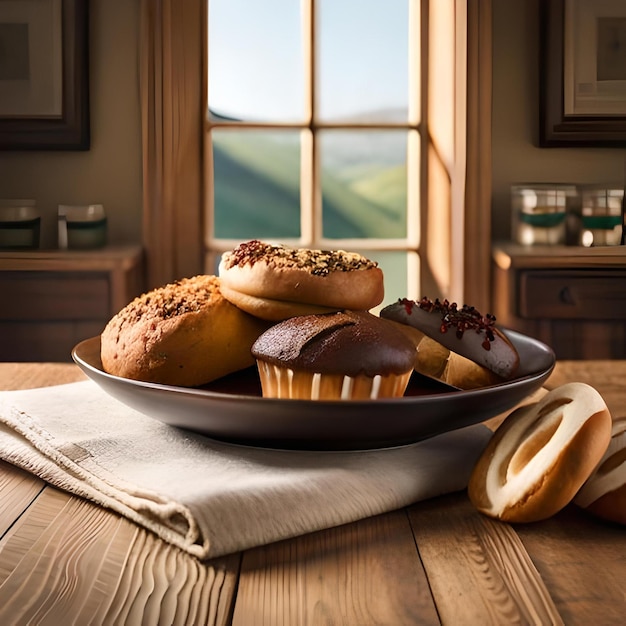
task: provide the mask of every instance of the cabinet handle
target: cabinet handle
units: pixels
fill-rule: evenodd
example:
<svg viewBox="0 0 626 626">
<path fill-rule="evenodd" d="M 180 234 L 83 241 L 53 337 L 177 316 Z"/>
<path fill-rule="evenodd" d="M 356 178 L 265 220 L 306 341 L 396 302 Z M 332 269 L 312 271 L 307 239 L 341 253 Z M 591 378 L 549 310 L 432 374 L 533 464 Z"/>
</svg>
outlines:
<svg viewBox="0 0 626 626">
<path fill-rule="evenodd" d="M 576 304 L 569 287 L 565 286 L 560 290 L 559 295 L 559 299 L 563 304 L 572 305 Z"/>
</svg>

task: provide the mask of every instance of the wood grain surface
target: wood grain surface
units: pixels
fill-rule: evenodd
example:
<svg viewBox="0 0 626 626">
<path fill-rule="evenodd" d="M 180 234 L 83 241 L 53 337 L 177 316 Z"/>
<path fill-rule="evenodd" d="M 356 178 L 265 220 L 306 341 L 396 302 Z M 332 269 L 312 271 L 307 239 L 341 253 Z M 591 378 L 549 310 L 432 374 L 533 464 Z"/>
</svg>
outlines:
<svg viewBox="0 0 626 626">
<path fill-rule="evenodd" d="M 614 418 L 626 416 L 626 361 L 602 361 L 567 361 L 557 362 L 555 369 L 547 382 L 546 387 L 551 389 L 569 382 L 581 382 L 589 384 L 600 392 Z"/>
<path fill-rule="evenodd" d="M 429 625 L 473 626 L 521 624 L 622 625 L 626 611 L 626 530 L 601 521 L 571 505 L 552 518 L 536 524 L 512 525 L 486 518 L 474 510 L 464 492 L 434 498 L 401 510 L 201 563 L 115 513 L 51 487 L 39 479 L 0 460 L 0 626 L 93 624 L 126 625 L 310 626 Z M 614 414 L 626 415 L 626 362 L 559 362 L 547 388 L 571 381 L 587 382 L 599 390 Z M 0 364 L 0 389 L 30 388 L 86 379 L 73 364 Z"/>
<path fill-rule="evenodd" d="M 552 518 L 536 524 L 516 525 L 515 530 L 550 591 L 553 599 L 567 625 L 576 626 L 622 624 L 626 622 L 626 568 L 623 561 L 626 550 L 626 531 L 624 527 L 597 520 L 575 506 L 571 505 Z"/>
<path fill-rule="evenodd" d="M 81 381 L 88 379 L 74 363 L 8 363 L 0 362 L 0 390 L 15 390 L 36 388 Z"/>
<path fill-rule="evenodd" d="M 2 489 L 3 514 L 1 518 L 3 535 L 0 541 L 0 625 L 49 624 L 53 626 L 92 624 L 229 624 L 241 556 L 235 555 L 202 563 L 114 513 L 51 487 L 45 487 L 34 501 L 22 500 L 23 510 L 18 515 L 16 502 L 13 507 L 14 523 L 6 530 L 9 514 L 4 514 L 4 489 Z M 0 461 L 0 486 L 23 481 L 22 471 Z"/>
<path fill-rule="evenodd" d="M 233 621 L 233 626 L 302 626 L 306 624 L 391 624 L 438 624 L 439 620 L 426 576 L 422 567 L 406 513 L 400 511 L 252 550 L 244 554 Z"/>
<path fill-rule="evenodd" d="M 489 519 L 477 513 L 466 499 L 460 501 L 458 496 L 449 496 L 411 506 L 409 513 L 414 533 L 443 624 L 563 624 L 561 618 L 542 579 L 513 529 L 507 524 Z"/>
</svg>

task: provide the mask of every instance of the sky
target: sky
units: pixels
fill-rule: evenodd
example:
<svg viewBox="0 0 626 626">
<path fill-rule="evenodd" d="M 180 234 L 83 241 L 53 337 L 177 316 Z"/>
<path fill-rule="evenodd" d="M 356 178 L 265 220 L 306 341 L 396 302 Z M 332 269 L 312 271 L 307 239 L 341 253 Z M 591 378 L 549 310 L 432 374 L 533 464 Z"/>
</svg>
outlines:
<svg viewBox="0 0 626 626">
<path fill-rule="evenodd" d="M 304 109 L 303 57 L 301 4 L 299 0 L 209 0 L 209 107 L 220 114 L 247 120 L 301 120 Z M 408 0 L 316 0 L 319 53 L 317 57 L 319 78 L 318 95 L 319 115 L 326 119 L 338 118 L 370 110 L 406 108 L 408 99 L 407 79 L 408 71 Z"/>
</svg>

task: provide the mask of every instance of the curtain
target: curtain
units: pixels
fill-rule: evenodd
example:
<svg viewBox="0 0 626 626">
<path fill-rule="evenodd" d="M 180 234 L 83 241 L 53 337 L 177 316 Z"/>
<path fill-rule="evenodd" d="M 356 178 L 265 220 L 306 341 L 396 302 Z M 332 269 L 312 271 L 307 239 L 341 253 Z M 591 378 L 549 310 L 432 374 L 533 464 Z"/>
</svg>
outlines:
<svg viewBox="0 0 626 626">
<path fill-rule="evenodd" d="M 423 234 L 420 246 L 423 263 L 421 278 L 422 293 L 471 304 L 482 311 L 490 311 L 491 185 L 491 0 L 430 0 L 423 4 L 425 51 L 422 66 L 426 96 L 424 100 L 424 140 L 425 193 L 421 229 Z"/>
<path fill-rule="evenodd" d="M 466 92 L 467 96 L 466 165 L 466 175 L 464 217 L 464 239 L 463 280 L 465 301 L 484 312 L 492 310 L 491 293 L 491 207 L 492 167 L 491 156 L 492 84 L 492 0 L 467 0 L 467 49 Z"/>
<path fill-rule="evenodd" d="M 204 23 L 206 12 L 204 0 L 141 0 L 140 63 L 140 87 L 143 177 L 143 239 L 146 261 L 146 287 L 150 289 L 183 277 L 200 273 L 202 266 L 203 178 L 203 143 L 205 102 Z"/>
</svg>

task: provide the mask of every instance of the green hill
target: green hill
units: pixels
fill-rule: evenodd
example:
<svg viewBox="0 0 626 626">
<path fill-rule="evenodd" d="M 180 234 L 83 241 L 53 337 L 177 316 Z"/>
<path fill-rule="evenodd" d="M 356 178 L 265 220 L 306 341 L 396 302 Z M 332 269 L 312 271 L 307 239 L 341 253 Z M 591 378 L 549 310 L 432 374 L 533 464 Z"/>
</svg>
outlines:
<svg viewBox="0 0 626 626">
<path fill-rule="evenodd" d="M 351 189 L 360 195 L 367 197 L 381 207 L 385 207 L 394 214 L 402 214 L 405 209 L 407 200 L 407 190 L 406 192 L 407 180 L 406 169 L 403 165 L 370 172 L 355 180 L 350 185 Z"/>
<path fill-rule="evenodd" d="M 221 132 L 214 140 L 215 200 L 216 211 L 215 218 L 216 236 L 227 238 L 294 238 L 300 235 L 299 204 L 300 152 L 293 135 L 281 141 L 277 137 L 279 133 L 247 132 L 242 142 L 243 132 Z M 341 171 L 323 171 L 323 198 L 324 234 L 328 237 L 402 237 L 405 233 L 404 203 L 402 199 L 406 185 L 401 179 L 405 168 L 395 166 L 387 169 L 377 169 L 375 174 L 365 171 L 361 177 L 351 176 L 349 183 L 341 179 Z M 398 184 L 402 190 L 399 194 L 393 187 Z"/>
</svg>

